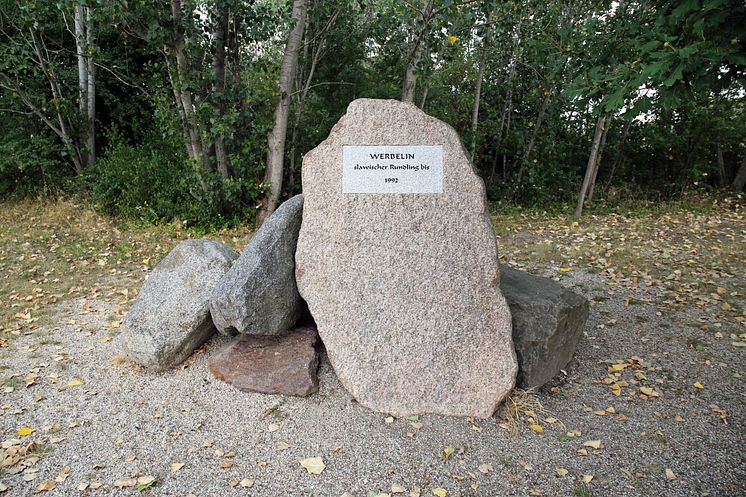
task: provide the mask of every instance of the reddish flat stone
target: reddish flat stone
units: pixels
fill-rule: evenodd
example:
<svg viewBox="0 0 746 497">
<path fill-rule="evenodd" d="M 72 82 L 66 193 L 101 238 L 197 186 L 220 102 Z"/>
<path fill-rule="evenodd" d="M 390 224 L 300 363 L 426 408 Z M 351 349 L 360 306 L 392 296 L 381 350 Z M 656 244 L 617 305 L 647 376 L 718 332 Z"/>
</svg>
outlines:
<svg viewBox="0 0 746 497">
<path fill-rule="evenodd" d="M 307 326 L 294 329 L 286 336 L 263 336 L 242 334 L 216 355 L 210 363 L 209 367 L 214 376 L 220 380 L 231 384 L 242 391 L 299 396 L 306 396 L 318 391 L 318 381 L 317 372 L 319 361 L 315 347 L 318 337 L 316 327 Z"/>
</svg>

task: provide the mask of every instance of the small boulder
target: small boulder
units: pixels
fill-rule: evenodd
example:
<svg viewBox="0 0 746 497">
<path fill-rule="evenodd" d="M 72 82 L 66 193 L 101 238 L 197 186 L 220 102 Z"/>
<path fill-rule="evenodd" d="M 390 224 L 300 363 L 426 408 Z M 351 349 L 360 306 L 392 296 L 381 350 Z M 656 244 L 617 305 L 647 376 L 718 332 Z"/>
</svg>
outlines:
<svg viewBox="0 0 746 497">
<path fill-rule="evenodd" d="M 513 321 L 513 336 L 519 367 L 517 386 L 524 389 L 537 388 L 545 384 L 560 372 L 569 362 L 573 355 L 589 314 L 589 303 L 587 299 L 563 287 L 553 280 L 534 275 L 502 265 L 500 286 L 510 308 Z"/>
<path fill-rule="evenodd" d="M 315 347 L 318 339 L 317 329 L 311 325 L 294 329 L 286 336 L 258 336 L 242 334 L 220 352 L 210 363 L 210 369 L 215 377 L 232 385 L 242 391 L 299 396 L 306 396 L 318 391 L 318 382 L 317 371 L 319 363 L 318 354 Z"/>
<path fill-rule="evenodd" d="M 214 290 L 210 304 L 213 321 L 220 332 L 227 335 L 238 333 L 265 335 L 279 335 L 287 332 L 308 309 L 298 292 L 295 277 L 295 252 L 302 218 L 303 196 L 298 195 L 285 202 L 272 214 L 252 237 L 236 263 Z"/>
<path fill-rule="evenodd" d="M 160 371 L 170 368 L 180 363 L 215 332 L 209 313 L 209 299 L 214 288 L 230 267 L 238 255 L 227 246 L 215 241 L 200 239 L 181 242 L 155 267 L 144 284 L 133 306 L 126 316 L 123 324 L 122 341 L 124 351 L 129 358 L 145 367 Z"/>
</svg>

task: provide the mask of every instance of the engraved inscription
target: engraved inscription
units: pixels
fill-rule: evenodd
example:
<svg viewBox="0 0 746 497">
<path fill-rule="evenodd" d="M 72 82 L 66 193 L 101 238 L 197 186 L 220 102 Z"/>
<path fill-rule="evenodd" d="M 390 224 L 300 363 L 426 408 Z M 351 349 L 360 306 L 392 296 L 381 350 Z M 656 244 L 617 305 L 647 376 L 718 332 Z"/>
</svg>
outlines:
<svg viewBox="0 0 746 497">
<path fill-rule="evenodd" d="M 343 158 L 342 193 L 443 193 L 443 150 L 441 145 L 393 145 L 391 146 L 343 146 Z"/>
</svg>

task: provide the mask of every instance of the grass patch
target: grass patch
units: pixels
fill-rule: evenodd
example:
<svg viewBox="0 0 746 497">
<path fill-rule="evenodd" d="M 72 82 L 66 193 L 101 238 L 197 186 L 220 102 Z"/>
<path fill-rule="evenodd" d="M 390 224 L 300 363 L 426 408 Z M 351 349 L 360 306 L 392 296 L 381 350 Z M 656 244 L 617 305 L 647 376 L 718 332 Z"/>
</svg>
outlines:
<svg viewBox="0 0 746 497">
<path fill-rule="evenodd" d="M 250 230 L 242 228 L 211 233 L 185 228 L 178 222 L 156 225 L 137 224 L 101 215 L 71 200 L 26 199 L 18 201 L 7 201 L 0 204 L 0 337 L 7 339 L 18 334 L 53 325 L 55 316 L 52 305 L 80 297 L 108 299 L 118 298 L 118 303 L 127 303 L 127 294 L 131 297 L 140 286 L 148 269 L 152 268 L 181 240 L 203 236 L 218 238 L 235 248 L 243 248 L 250 235 Z"/>
</svg>

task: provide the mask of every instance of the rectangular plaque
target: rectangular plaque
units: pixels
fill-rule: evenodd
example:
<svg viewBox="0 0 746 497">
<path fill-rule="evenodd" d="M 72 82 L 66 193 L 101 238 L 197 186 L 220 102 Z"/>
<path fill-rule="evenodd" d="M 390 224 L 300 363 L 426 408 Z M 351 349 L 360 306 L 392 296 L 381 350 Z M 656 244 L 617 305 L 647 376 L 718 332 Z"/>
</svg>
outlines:
<svg viewBox="0 0 746 497">
<path fill-rule="evenodd" d="M 343 164 L 342 193 L 443 193 L 443 150 L 441 145 L 396 145 L 394 146 L 343 146 Z"/>
</svg>

